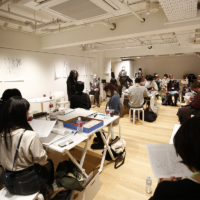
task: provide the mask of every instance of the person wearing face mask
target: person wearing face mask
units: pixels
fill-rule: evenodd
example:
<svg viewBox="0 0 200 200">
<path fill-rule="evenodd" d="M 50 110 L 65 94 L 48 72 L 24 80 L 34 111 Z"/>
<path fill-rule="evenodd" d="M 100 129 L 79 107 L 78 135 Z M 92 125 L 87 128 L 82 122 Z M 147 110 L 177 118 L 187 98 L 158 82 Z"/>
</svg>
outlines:
<svg viewBox="0 0 200 200">
<path fill-rule="evenodd" d="M 95 103 L 96 100 L 97 102 L 97 107 L 100 107 L 99 101 L 100 89 L 100 84 L 97 78 L 97 76 L 98 75 L 94 74 L 93 79 L 90 83 L 90 91 L 91 89 L 90 94 L 95 96 L 94 97 L 93 106 Z"/>
<path fill-rule="evenodd" d="M 121 86 L 126 86 L 127 75 L 127 71 L 125 71 L 125 66 L 123 66 L 121 72 L 120 70 L 119 75 L 120 79 L 119 79 Z"/>
<path fill-rule="evenodd" d="M 135 77 L 136 77 L 141 78 L 143 76 L 142 69 L 143 68 L 139 68 L 138 72 L 136 74 L 135 72 Z M 140 77 L 139 77 L 139 76 L 140 76 Z"/>
<path fill-rule="evenodd" d="M 195 82 L 191 85 L 191 89 L 196 92 L 197 95 L 196 95 L 192 101 L 190 100 L 188 101 L 189 105 L 181 108 L 180 107 L 177 114 L 179 118 L 179 120 L 181 124 L 193 115 L 197 116 L 200 115 L 200 82 Z"/>
<path fill-rule="evenodd" d="M 143 76 L 142 75 L 141 84 L 140 82 L 141 86 L 145 86 L 146 82 L 147 82 L 145 77 Z"/>
<path fill-rule="evenodd" d="M 161 81 L 162 83 L 161 79 L 160 79 L 158 74 L 155 75 L 156 79 L 155 82 L 157 83 L 158 87 L 158 91 L 162 90 L 161 89 Z"/>
<path fill-rule="evenodd" d="M 200 82 L 200 75 L 198 75 L 197 78 L 197 82 Z"/>
<path fill-rule="evenodd" d="M 168 94 L 167 92 L 168 100 L 168 104 L 173 106 L 177 106 L 177 102 L 179 95 L 179 81 L 174 79 L 174 75 L 172 74 L 171 74 L 170 73 L 169 78 L 170 79 L 167 85 Z M 174 96 L 175 100 L 174 103 L 172 100 L 172 96 Z"/>
<path fill-rule="evenodd" d="M 182 103 L 185 103 L 184 98 L 186 91 L 190 92 L 190 83 L 189 78 L 190 77 L 186 76 L 185 81 L 188 81 L 188 84 L 183 84 L 182 88 L 183 86 L 182 93 Z"/>
<path fill-rule="evenodd" d="M 161 88 L 163 88 L 167 89 L 167 85 L 169 81 L 168 76 L 167 74 L 164 74 L 164 77 L 161 81 Z"/>
</svg>

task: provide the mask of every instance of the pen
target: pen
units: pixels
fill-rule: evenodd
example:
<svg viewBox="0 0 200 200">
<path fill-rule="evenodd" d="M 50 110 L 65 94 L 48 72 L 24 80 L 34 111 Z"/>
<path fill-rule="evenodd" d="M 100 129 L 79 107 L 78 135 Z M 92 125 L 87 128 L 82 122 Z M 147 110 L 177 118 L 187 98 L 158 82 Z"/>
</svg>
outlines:
<svg viewBox="0 0 200 200">
<path fill-rule="evenodd" d="M 98 115 L 97 114 L 93 116 L 95 117 L 94 118 Z"/>
<path fill-rule="evenodd" d="M 76 133 L 78 133 L 78 132 L 77 130 L 74 134 L 75 137 Z"/>
</svg>

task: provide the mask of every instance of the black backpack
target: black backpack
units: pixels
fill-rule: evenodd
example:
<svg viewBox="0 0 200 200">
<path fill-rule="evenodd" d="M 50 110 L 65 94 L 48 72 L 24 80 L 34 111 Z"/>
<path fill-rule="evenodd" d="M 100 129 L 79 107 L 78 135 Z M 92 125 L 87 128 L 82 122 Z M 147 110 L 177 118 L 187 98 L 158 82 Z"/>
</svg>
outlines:
<svg viewBox="0 0 200 200">
<path fill-rule="evenodd" d="M 144 112 L 144 121 L 150 122 L 154 122 L 156 119 L 157 118 L 157 114 L 151 111 L 150 112 L 148 107 Z M 142 113 L 140 113 L 140 119 L 142 119 Z"/>
</svg>

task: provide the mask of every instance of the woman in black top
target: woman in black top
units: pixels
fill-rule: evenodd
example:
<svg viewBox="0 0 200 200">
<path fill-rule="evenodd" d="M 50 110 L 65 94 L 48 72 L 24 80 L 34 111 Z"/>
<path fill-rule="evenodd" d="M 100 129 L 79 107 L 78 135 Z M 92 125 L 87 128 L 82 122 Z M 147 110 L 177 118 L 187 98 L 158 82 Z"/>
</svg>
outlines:
<svg viewBox="0 0 200 200">
<path fill-rule="evenodd" d="M 74 109 L 75 108 L 79 108 L 90 109 L 91 107 L 91 102 L 88 94 L 87 93 L 83 93 L 84 87 L 84 83 L 80 81 L 78 81 L 75 85 L 76 94 L 72 96 L 71 95 L 70 108 Z"/>
<path fill-rule="evenodd" d="M 78 76 L 78 72 L 75 70 L 71 70 L 70 74 L 67 80 L 67 90 L 68 98 L 69 102 L 71 100 L 71 96 L 75 94 L 76 93 L 75 86 L 75 85 L 77 81 Z"/>
<path fill-rule="evenodd" d="M 174 144 L 176 151 L 177 155 L 179 155 L 182 159 L 182 163 L 184 164 L 194 173 L 191 178 L 186 178 L 179 180 L 174 181 L 176 177 L 171 177 L 168 179 L 163 179 L 158 185 L 155 191 L 154 196 L 149 199 L 152 200 L 195 200 L 200 199 L 200 136 L 199 132 L 200 128 L 200 117 L 195 117 L 187 120 L 179 129 L 176 134 L 174 138 Z"/>
</svg>

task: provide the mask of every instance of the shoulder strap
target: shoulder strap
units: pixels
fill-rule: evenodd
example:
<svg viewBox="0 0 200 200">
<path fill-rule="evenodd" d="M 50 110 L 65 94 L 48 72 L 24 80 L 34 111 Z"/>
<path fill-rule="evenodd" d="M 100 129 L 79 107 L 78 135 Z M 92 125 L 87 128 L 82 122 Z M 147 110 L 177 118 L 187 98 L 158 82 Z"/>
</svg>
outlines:
<svg viewBox="0 0 200 200">
<path fill-rule="evenodd" d="M 19 148 L 23 135 L 26 130 L 24 130 L 19 139 L 18 145 L 15 153 L 13 165 L 12 172 L 13 170 L 16 158 L 18 154 Z"/>
</svg>

